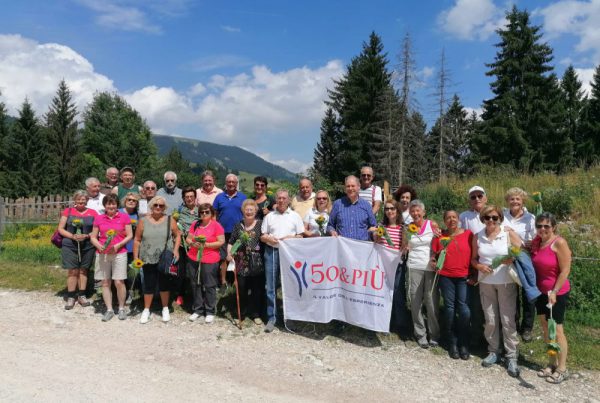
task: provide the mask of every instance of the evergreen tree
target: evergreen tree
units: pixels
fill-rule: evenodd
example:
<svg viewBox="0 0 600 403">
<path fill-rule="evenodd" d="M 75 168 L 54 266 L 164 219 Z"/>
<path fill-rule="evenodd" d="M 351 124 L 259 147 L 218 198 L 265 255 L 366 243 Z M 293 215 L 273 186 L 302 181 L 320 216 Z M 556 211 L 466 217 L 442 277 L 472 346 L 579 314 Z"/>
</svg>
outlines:
<svg viewBox="0 0 600 403">
<path fill-rule="evenodd" d="M 199 182 L 196 174 L 193 173 L 190 162 L 183 158 L 182 153 L 176 145 L 173 145 L 169 152 L 161 158 L 161 167 L 160 172 L 156 178 L 156 183 L 160 186 L 164 180 L 164 172 L 169 171 L 174 171 L 177 175 L 177 183 L 179 187 L 190 186 L 198 187 Z"/>
<path fill-rule="evenodd" d="M 152 138 L 152 134 L 148 126 L 136 110 L 131 107 L 124 99 L 116 94 L 104 92 L 95 95 L 93 100 L 84 113 L 84 127 L 81 140 L 83 152 L 95 155 L 105 166 L 114 166 L 119 167 L 130 166 L 136 169 L 136 177 L 152 177 L 158 166 L 157 150 Z"/>
<path fill-rule="evenodd" d="M 9 133 L 8 114 L 4 103 L 0 101 L 0 171 L 4 171 L 6 168 L 6 160 L 8 155 L 7 151 L 8 147 L 7 141 Z M 1 97 L 1 91 L 0 94 Z"/>
<path fill-rule="evenodd" d="M 339 164 L 338 160 L 340 136 L 340 130 L 336 115 L 331 107 L 326 110 L 325 116 L 322 121 L 321 126 L 320 140 L 314 151 L 313 166 L 313 175 L 322 177 L 329 181 L 335 181 L 338 177 Z"/>
<path fill-rule="evenodd" d="M 560 114 L 560 108 L 556 105 L 555 88 L 555 79 L 549 74 L 554 68 L 548 64 L 552 61 L 552 50 L 546 43 L 540 43 L 541 38 L 540 27 L 531 25 L 528 11 L 519 11 L 515 6 L 507 14 L 507 27 L 497 31 L 501 41 L 496 45 L 499 49 L 493 63 L 486 65 L 491 69 L 485 74 L 496 78 L 491 84 L 491 89 L 494 95 L 491 99 L 484 101 L 483 123 L 473 142 L 479 159 L 483 163 L 494 163 L 511 164 L 524 170 L 551 168 L 556 168 L 560 162 L 543 147 L 549 141 L 556 144 L 556 137 L 563 135 L 555 124 L 561 117 L 550 115 L 554 113 Z"/>
<path fill-rule="evenodd" d="M 378 101 L 378 109 L 379 121 L 374 124 L 375 131 L 372 134 L 373 141 L 371 147 L 371 156 L 372 166 L 377 175 L 378 179 L 394 183 L 396 178 L 396 171 L 397 159 L 399 151 L 401 108 L 399 98 L 397 93 L 391 86 Z"/>
<path fill-rule="evenodd" d="M 83 175 L 76 163 L 80 161 L 78 139 L 78 122 L 76 121 L 77 111 L 72 99 L 70 91 L 65 81 L 61 79 L 56 95 L 52 100 L 48 112 L 45 117 L 48 137 L 55 173 L 58 179 L 58 190 L 64 193 L 81 186 Z"/>
<path fill-rule="evenodd" d="M 579 80 L 576 72 L 572 65 L 569 65 L 564 74 L 560 85 L 563 95 L 566 118 L 565 124 L 568 136 L 573 142 L 577 142 L 577 134 L 580 116 L 584 103 L 584 93 L 582 89 L 582 84 Z"/>
<path fill-rule="evenodd" d="M 405 176 L 403 177 L 404 183 L 426 183 L 429 179 L 430 173 L 429 168 L 430 160 L 426 153 L 426 123 L 422 115 L 418 112 L 414 110 L 411 114 L 407 127 L 409 133 L 406 153 L 407 159 L 411 163 L 407 164 Z"/>
<path fill-rule="evenodd" d="M 596 68 L 591 84 L 591 93 L 589 98 L 582 108 L 580 122 L 577 130 L 576 143 L 577 143 L 576 154 L 578 160 L 588 165 L 600 159 L 600 64 Z"/>
</svg>

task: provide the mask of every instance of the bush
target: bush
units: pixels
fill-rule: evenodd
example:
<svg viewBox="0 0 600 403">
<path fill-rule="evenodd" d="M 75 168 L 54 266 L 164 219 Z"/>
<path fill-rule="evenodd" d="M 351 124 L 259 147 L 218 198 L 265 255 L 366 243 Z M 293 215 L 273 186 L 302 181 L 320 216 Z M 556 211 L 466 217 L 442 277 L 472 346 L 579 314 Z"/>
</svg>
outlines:
<svg viewBox="0 0 600 403">
<path fill-rule="evenodd" d="M 543 191 L 542 198 L 542 204 L 544 211 L 550 212 L 560 219 L 567 218 L 571 214 L 572 210 L 573 198 L 568 189 L 562 188 L 548 188 Z"/>
<path fill-rule="evenodd" d="M 431 187 L 427 187 L 421 190 L 418 195 L 418 199 L 422 200 L 429 215 L 441 216 L 443 212 L 449 209 L 458 210 L 459 213 L 466 209 L 465 200 L 465 194 L 460 194 L 449 187 L 444 185 L 439 185 L 432 188 Z"/>
</svg>

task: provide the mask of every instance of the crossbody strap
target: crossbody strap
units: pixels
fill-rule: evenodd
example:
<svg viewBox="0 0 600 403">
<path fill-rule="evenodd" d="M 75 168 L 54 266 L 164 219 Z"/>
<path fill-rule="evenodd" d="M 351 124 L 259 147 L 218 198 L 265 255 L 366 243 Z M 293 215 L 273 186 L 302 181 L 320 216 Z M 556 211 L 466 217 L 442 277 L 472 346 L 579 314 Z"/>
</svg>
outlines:
<svg viewBox="0 0 600 403">
<path fill-rule="evenodd" d="M 167 231 L 164 249 L 162 250 L 166 250 L 167 249 L 167 245 L 169 236 L 170 226 L 170 221 L 171 217 L 169 214 L 167 217 Z"/>
</svg>

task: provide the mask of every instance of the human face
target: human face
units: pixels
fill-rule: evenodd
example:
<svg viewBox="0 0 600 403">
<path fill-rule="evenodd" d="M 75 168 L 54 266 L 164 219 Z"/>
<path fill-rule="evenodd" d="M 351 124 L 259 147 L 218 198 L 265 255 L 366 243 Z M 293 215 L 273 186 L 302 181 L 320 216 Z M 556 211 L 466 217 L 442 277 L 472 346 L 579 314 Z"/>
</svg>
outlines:
<svg viewBox="0 0 600 403">
<path fill-rule="evenodd" d="M 85 188 L 90 198 L 91 197 L 92 198 L 97 197 L 100 191 L 100 183 L 98 182 L 94 182 Z"/>
<path fill-rule="evenodd" d="M 421 226 L 426 211 L 419 206 L 413 206 L 409 208 L 409 213 L 412 218 L 414 223 L 418 226 Z"/>
<path fill-rule="evenodd" d="M 469 204 L 472 210 L 479 212 L 480 212 L 487 202 L 487 198 L 485 194 L 479 191 L 473 191 L 469 196 Z"/>
<path fill-rule="evenodd" d="M 451 212 L 447 212 L 445 217 L 444 220 L 445 225 L 448 230 L 453 231 L 457 229 L 458 228 L 459 218 L 458 214 L 454 211 L 449 211 Z"/>
<path fill-rule="evenodd" d="M 279 193 L 277 194 L 276 203 L 276 207 L 279 212 L 282 213 L 286 211 L 289 205 L 289 196 L 287 193 L 283 192 L 284 193 Z"/>
<path fill-rule="evenodd" d="M 537 233 L 540 237 L 543 242 L 550 240 L 555 234 L 555 228 L 551 226 L 551 222 L 548 220 L 541 220 L 540 222 L 536 223 L 536 229 Z"/>
<path fill-rule="evenodd" d="M 483 221 L 485 225 L 486 229 L 487 232 L 490 233 L 490 231 L 494 230 L 499 227 L 501 223 L 500 218 L 497 212 L 491 210 L 488 214 L 483 216 Z"/>
<path fill-rule="evenodd" d="M 207 224 L 212 218 L 212 213 L 210 209 L 202 209 L 204 210 L 199 210 L 198 214 L 203 224 Z"/>
<path fill-rule="evenodd" d="M 399 201 L 401 205 L 403 211 L 405 211 L 408 209 L 411 199 L 411 193 L 409 192 L 405 192 L 400 195 L 400 199 Z"/>
<path fill-rule="evenodd" d="M 508 198 L 508 202 L 512 216 L 513 215 L 514 217 L 515 213 L 520 213 L 523 209 L 523 201 L 520 195 L 513 195 Z"/>
<path fill-rule="evenodd" d="M 204 177 L 203 182 L 203 189 L 207 192 L 211 192 L 214 187 L 214 179 L 212 176 L 208 175 Z"/>
<path fill-rule="evenodd" d="M 299 184 L 299 193 L 302 199 L 307 201 L 310 197 L 313 191 L 312 184 L 309 180 L 301 180 Z"/>
<path fill-rule="evenodd" d="M 398 216 L 398 212 L 396 208 L 393 204 L 390 203 L 386 203 L 384 207 L 384 212 L 390 223 L 391 223 L 395 224 L 397 216 Z"/>
<path fill-rule="evenodd" d="M 111 201 L 108 201 L 105 207 L 105 212 L 108 216 L 112 216 L 116 214 L 118 207 L 117 209 L 117 204 Z"/>
<path fill-rule="evenodd" d="M 257 211 L 255 207 L 251 205 L 249 205 L 244 208 L 243 213 L 244 219 L 252 221 L 250 220 L 253 220 L 255 218 Z"/>
<path fill-rule="evenodd" d="M 316 194 L 317 210 L 320 212 L 324 211 L 327 207 L 328 202 L 329 200 L 327 194 L 324 192 L 320 192 Z"/>
<path fill-rule="evenodd" d="M 355 201 L 358 197 L 359 190 L 359 186 L 355 180 L 347 180 L 345 184 L 345 192 L 347 196 L 350 200 Z"/>
<path fill-rule="evenodd" d="M 360 176 L 360 180 L 361 186 L 363 189 L 371 186 L 373 179 L 373 170 L 369 168 L 363 168 L 361 171 Z"/>
<path fill-rule="evenodd" d="M 163 215 L 166 208 L 166 206 L 165 202 L 161 200 L 161 201 L 156 202 L 153 206 L 151 211 L 152 215 L 157 216 L 155 217 L 161 216 Z"/>
<path fill-rule="evenodd" d="M 116 185 L 118 181 L 118 170 L 114 169 L 114 170 L 109 169 L 106 174 L 106 178 L 108 183 L 111 185 Z"/>
<path fill-rule="evenodd" d="M 175 188 L 176 186 L 176 181 L 175 177 L 171 175 L 167 175 L 164 180 L 165 180 L 165 185 L 167 189 L 171 190 Z"/>
<path fill-rule="evenodd" d="M 237 190 L 238 181 L 236 177 L 231 176 L 227 178 L 225 183 L 226 187 L 226 190 L 228 194 L 232 194 L 236 192 Z"/>
<path fill-rule="evenodd" d="M 125 200 L 125 208 L 127 209 L 134 210 L 137 206 L 138 202 L 137 201 L 134 197 L 130 196 L 127 196 Z"/>
<path fill-rule="evenodd" d="M 134 178 L 135 178 L 133 174 L 134 173 L 128 172 L 130 171 L 126 171 L 121 174 L 121 182 L 126 185 L 130 185 L 133 184 Z"/>
<path fill-rule="evenodd" d="M 149 200 L 156 196 L 157 191 L 156 184 L 152 183 L 146 183 L 143 188 L 145 197 Z"/>
<path fill-rule="evenodd" d="M 266 184 L 263 182 L 258 181 L 254 183 L 254 188 L 256 196 L 257 195 L 263 195 L 266 191 Z"/>
<path fill-rule="evenodd" d="M 79 196 L 74 200 L 74 204 L 75 208 L 79 211 L 84 211 L 86 208 L 86 206 L 88 198 L 85 196 Z"/>
<path fill-rule="evenodd" d="M 187 192 L 184 196 L 184 202 L 187 208 L 191 209 L 193 208 L 195 204 L 196 196 L 195 192 Z"/>
</svg>

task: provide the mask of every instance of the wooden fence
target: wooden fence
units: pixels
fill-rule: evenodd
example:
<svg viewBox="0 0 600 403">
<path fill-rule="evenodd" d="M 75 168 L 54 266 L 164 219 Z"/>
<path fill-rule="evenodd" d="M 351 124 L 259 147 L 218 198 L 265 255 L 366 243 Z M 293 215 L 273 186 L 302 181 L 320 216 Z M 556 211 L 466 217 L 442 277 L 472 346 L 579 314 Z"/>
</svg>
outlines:
<svg viewBox="0 0 600 403">
<path fill-rule="evenodd" d="M 3 227 L 7 224 L 26 223 L 57 223 L 60 217 L 62 210 L 71 204 L 71 197 L 58 195 L 53 196 L 12 199 L 0 197 L 0 235 L 3 231 Z"/>
</svg>

